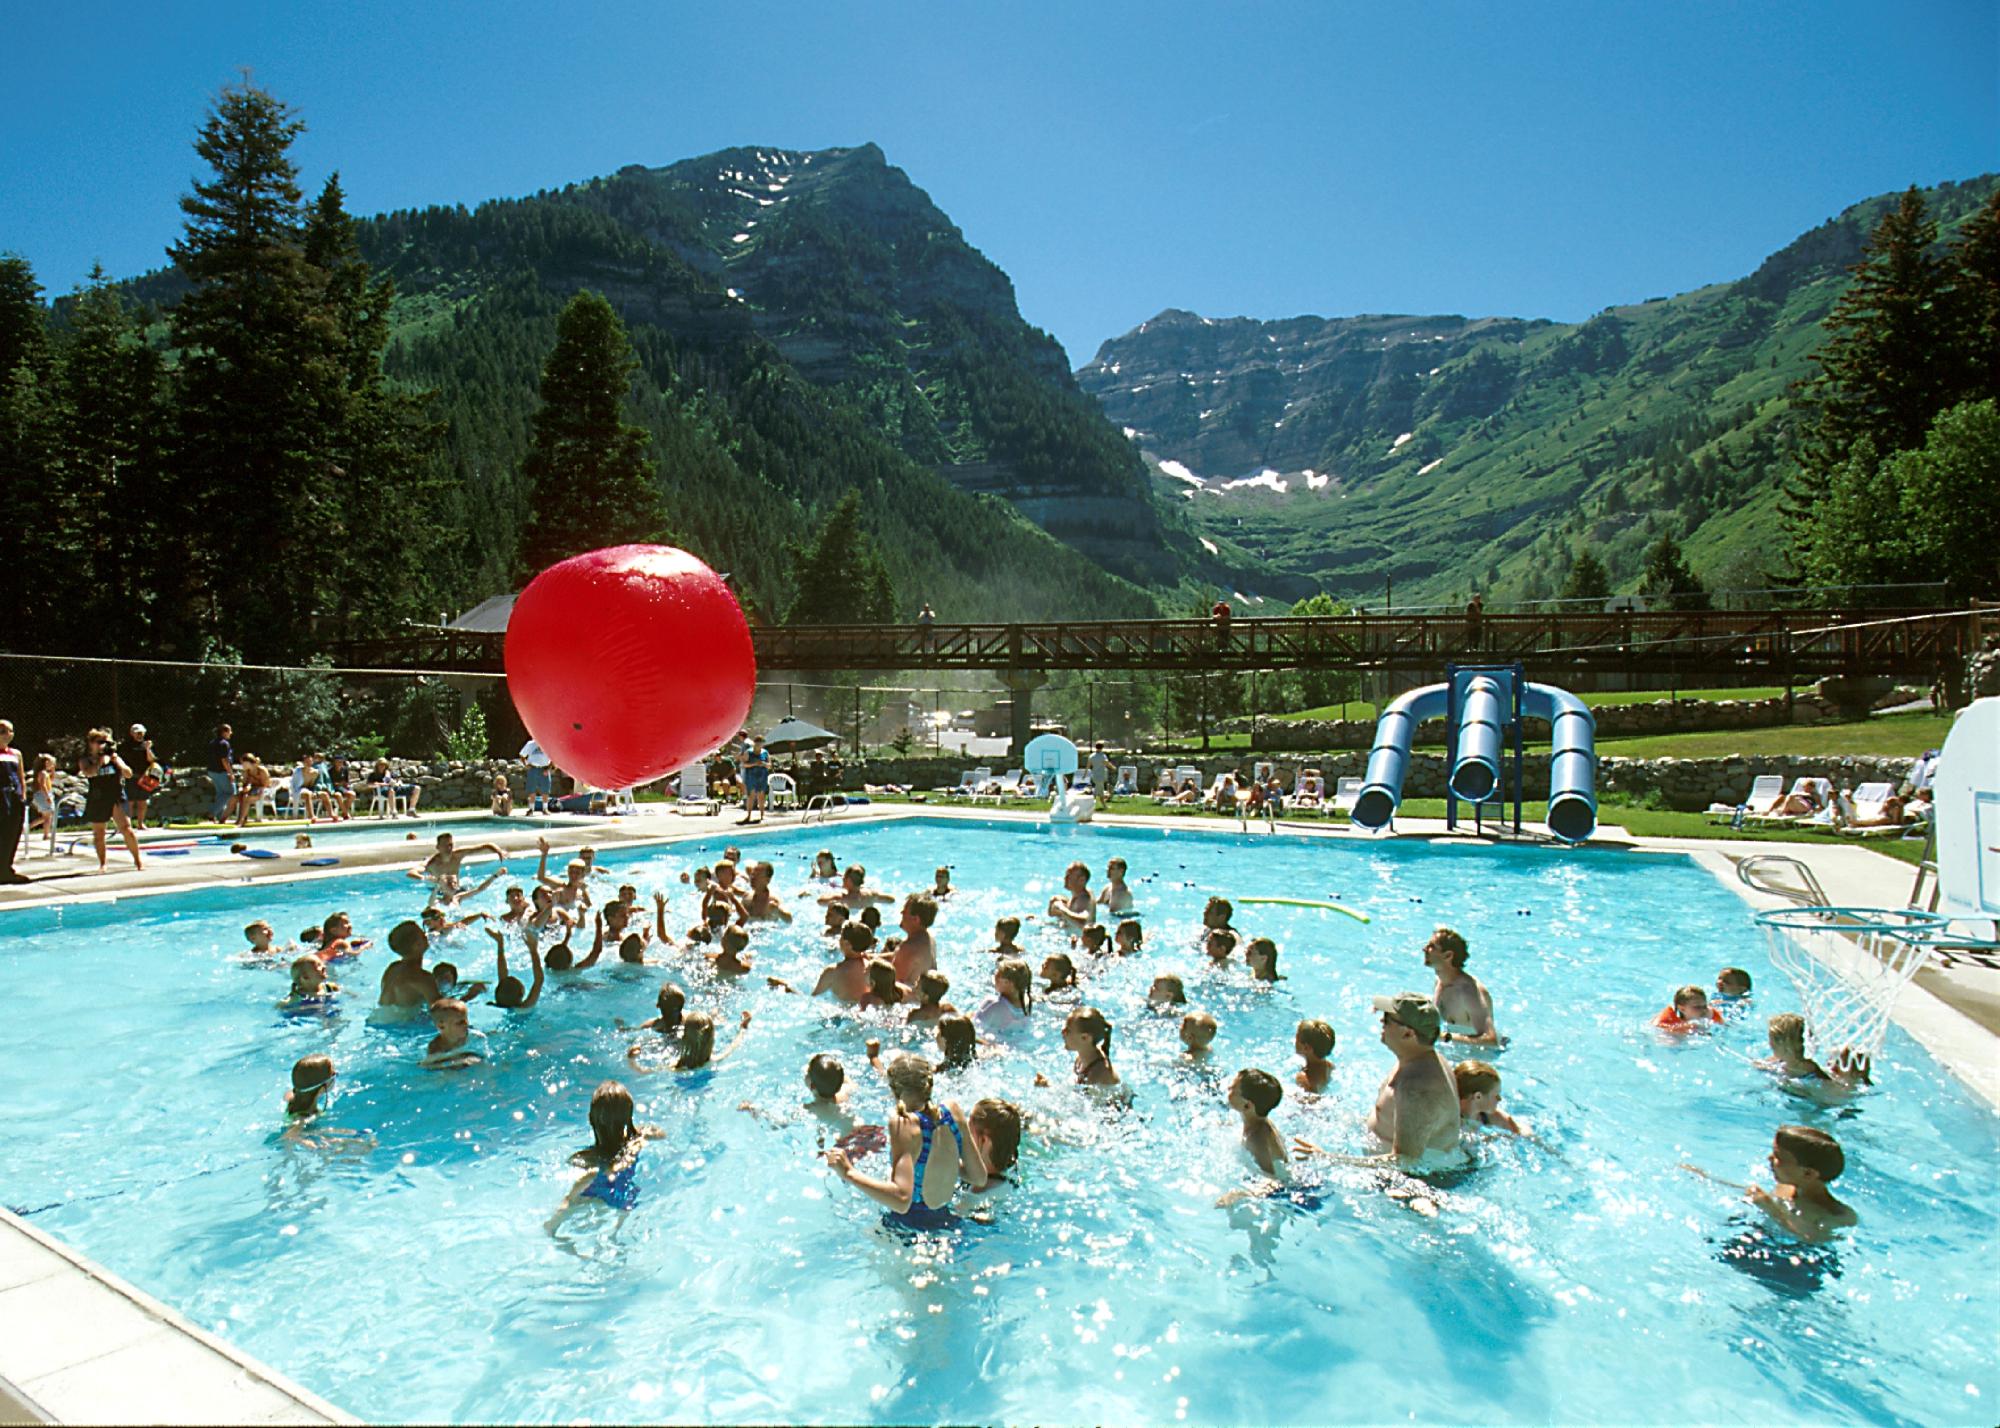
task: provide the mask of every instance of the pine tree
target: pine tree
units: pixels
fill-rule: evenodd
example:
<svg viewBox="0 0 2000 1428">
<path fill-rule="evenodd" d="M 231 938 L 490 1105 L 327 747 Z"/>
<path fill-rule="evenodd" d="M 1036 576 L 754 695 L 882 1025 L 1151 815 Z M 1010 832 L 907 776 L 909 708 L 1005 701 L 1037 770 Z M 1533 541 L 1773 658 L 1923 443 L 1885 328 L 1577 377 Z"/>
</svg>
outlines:
<svg viewBox="0 0 2000 1428">
<path fill-rule="evenodd" d="M 1601 560 L 1589 548 L 1577 552 L 1557 598 L 1568 601 L 1602 603 L 1610 597 L 1611 591 L 1609 575 Z"/>
<path fill-rule="evenodd" d="M 558 319 L 557 338 L 541 373 L 541 404 L 531 419 L 531 443 L 521 474 L 530 494 L 530 509 L 521 533 L 516 562 L 517 579 L 525 582 L 546 567 L 583 552 L 607 546 L 665 539 L 666 522 L 646 429 L 625 423 L 624 410 L 638 364 L 622 322 L 602 295 L 584 290 L 571 299 Z"/>
<path fill-rule="evenodd" d="M 334 572 L 330 557 L 344 538 L 339 478 L 330 450 L 340 407 L 341 376 L 336 333 L 322 302 L 323 279 L 304 257 L 300 192 L 288 150 L 304 127 L 274 96 L 245 82 L 222 91 L 194 145 L 213 173 L 181 200 L 186 232 L 170 253 L 192 286 L 173 311 L 173 340 L 180 353 L 175 484 L 162 501 L 176 522 L 156 535 L 177 546 L 201 627 L 255 659 L 292 657 L 310 645 L 310 617 L 326 608 Z"/>
<path fill-rule="evenodd" d="M 1940 414 L 1922 448 L 1898 455 L 1885 464 L 1885 477 L 1899 506 L 1898 525 L 1909 550 L 1906 569 L 1920 569 L 1929 577 L 1945 581 L 1949 600 L 2000 597 L 2000 402 L 1990 399 L 1963 403 Z"/>
<path fill-rule="evenodd" d="M 0 560 L 0 607 L 15 615 L 0 645 L 13 652 L 62 650 L 68 626 L 67 603 L 62 597 L 73 579 L 60 498 L 61 411 L 51 384 L 34 361 L 22 360 L 0 378 L 0 491 L 7 492 L 7 557 Z"/>
<path fill-rule="evenodd" d="M 46 313 L 42 300 L 42 289 L 27 259 L 11 253 L 0 253 L 0 379 L 5 379 L 23 360 L 40 365 L 46 358 Z"/>
<path fill-rule="evenodd" d="M 1951 374 L 1959 401 L 2000 397 L 2000 188 L 1996 189 L 1976 214 L 1964 223 L 1949 255 L 1953 269 L 1953 312 L 1958 359 Z"/>
<path fill-rule="evenodd" d="M 1676 610 L 1705 610 L 1711 607 L 1707 591 L 1691 568 L 1672 532 L 1666 530 L 1646 552 L 1640 590 L 1651 602 Z"/>
<path fill-rule="evenodd" d="M 862 527 L 859 491 L 850 488 L 835 505 L 812 542 L 794 549 L 794 595 L 785 615 L 786 624 L 835 624 L 888 622 L 896 617 L 895 597 L 890 577 L 872 538 Z"/>
</svg>

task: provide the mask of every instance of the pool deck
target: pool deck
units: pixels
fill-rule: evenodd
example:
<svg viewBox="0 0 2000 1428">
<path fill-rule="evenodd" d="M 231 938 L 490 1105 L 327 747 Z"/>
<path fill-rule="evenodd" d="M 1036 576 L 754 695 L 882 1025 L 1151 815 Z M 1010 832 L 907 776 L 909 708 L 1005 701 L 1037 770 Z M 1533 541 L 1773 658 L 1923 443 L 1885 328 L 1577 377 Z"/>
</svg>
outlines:
<svg viewBox="0 0 2000 1428">
<path fill-rule="evenodd" d="M 58 1422 L 352 1423 L 358 1421 L 242 1354 L 10 1214 L 0 1209 L 0 1424 Z M 0 888 L 0 930 L 9 909 L 84 905 L 196 888 L 267 881 L 303 881 L 413 865 L 430 850 L 425 823 L 464 820 L 463 812 L 383 825 L 387 839 L 414 831 L 418 840 L 282 853 L 275 859 L 157 860 L 144 871 L 84 871 L 89 858 L 22 858 L 17 866 L 35 882 Z M 2000 1112 L 2000 972 L 1963 962 L 1925 968 L 1897 1001 L 1893 1018 L 1993 1109 Z M 1741 859 L 1776 853 L 1806 864 L 1836 904 L 1893 908 L 1906 905 L 1914 871 L 1909 866 L 1860 846 L 1643 838 L 1614 827 L 1599 830 L 1596 845 L 1691 856 L 1759 911 L 1794 905 L 1745 885 L 1735 873 Z M 606 821 L 552 821 L 546 833 L 558 855 L 589 843 L 606 848 L 797 830 L 796 814 L 744 829 L 730 810 L 716 817 L 653 811 Z M 906 816 L 1040 822 L 1041 812 L 954 804 L 883 804 L 837 817 L 823 828 Z M 1447 830 L 1442 820 L 1401 819 L 1397 836 L 1468 845 L 1504 840 Z M 1230 832 L 1228 821 L 1106 814 L 1103 825 Z M 510 828 L 490 839 L 511 856 L 535 856 L 542 830 Z M 1284 822 L 1277 831 L 1343 840 L 1374 838 L 1347 825 Z M 341 860 L 333 869 L 303 869 L 301 858 L 334 855 Z M 1546 841 L 1545 830 L 1530 826 L 1521 841 Z"/>
</svg>

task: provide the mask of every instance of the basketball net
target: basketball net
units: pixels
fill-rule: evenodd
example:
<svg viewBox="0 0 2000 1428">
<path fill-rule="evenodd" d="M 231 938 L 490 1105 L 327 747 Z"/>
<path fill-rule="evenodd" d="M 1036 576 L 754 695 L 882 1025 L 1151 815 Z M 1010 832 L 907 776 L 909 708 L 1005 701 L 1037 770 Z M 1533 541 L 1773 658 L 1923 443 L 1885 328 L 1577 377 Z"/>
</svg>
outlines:
<svg viewBox="0 0 2000 1428">
<path fill-rule="evenodd" d="M 1881 1049 L 1896 998 L 1932 954 L 1931 938 L 1944 927 L 1943 918 L 1910 909 L 1802 907 L 1759 915 L 1770 961 L 1787 976 L 1799 994 L 1805 1023 L 1807 1055 L 1823 1064 L 1843 1050 L 1872 1057 Z"/>
</svg>

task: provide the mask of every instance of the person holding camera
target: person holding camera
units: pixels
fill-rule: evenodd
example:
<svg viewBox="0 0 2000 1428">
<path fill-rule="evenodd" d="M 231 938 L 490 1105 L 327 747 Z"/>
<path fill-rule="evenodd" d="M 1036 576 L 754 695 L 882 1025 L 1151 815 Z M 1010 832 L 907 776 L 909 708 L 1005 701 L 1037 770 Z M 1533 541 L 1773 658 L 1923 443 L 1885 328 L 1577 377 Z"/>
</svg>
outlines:
<svg viewBox="0 0 2000 1428">
<path fill-rule="evenodd" d="M 136 722 L 129 727 L 127 738 L 119 742 L 116 749 L 117 756 L 128 769 L 122 791 L 132 828 L 144 831 L 148 801 L 161 787 L 161 770 L 154 756 L 152 742 L 144 725 Z"/>
</svg>

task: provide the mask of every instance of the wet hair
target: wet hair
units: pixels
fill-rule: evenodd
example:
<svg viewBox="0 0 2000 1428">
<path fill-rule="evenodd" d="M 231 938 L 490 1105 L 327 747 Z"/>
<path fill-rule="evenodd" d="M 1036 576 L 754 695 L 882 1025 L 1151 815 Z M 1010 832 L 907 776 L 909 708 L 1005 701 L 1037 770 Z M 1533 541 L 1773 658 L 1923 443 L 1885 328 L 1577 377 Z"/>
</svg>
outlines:
<svg viewBox="0 0 2000 1428">
<path fill-rule="evenodd" d="M 839 941 L 842 947 L 864 955 L 874 946 L 875 938 L 872 929 L 862 922 L 849 920 L 840 931 Z"/>
<path fill-rule="evenodd" d="M 815 870 L 824 864 L 834 864 L 835 860 L 831 850 L 823 849 L 815 853 L 813 863 Z"/>
<path fill-rule="evenodd" d="M 1676 1007 L 1699 1000 L 1706 1003 L 1707 999 L 1707 993 L 1705 989 L 1697 985 L 1691 984 L 1683 987 L 1676 991 L 1673 998 L 1673 1003 Z"/>
<path fill-rule="evenodd" d="M 1174 1004 L 1186 1004 L 1186 997 L 1183 979 L 1176 973 L 1162 973 L 1157 976 L 1148 992 L 1148 1000 L 1151 1002 L 1154 988 L 1164 988 L 1169 1001 Z"/>
<path fill-rule="evenodd" d="M 767 861 L 759 861 L 750 865 L 748 871 L 753 883 L 767 883 L 775 876 L 775 868 L 773 864 Z"/>
<path fill-rule="evenodd" d="M 1274 940 L 1268 937 L 1259 937 L 1251 940 L 1246 948 L 1246 960 L 1254 964 L 1256 958 L 1261 954 L 1268 957 L 1271 973 L 1276 975 L 1277 949 Z"/>
<path fill-rule="evenodd" d="M 428 949 L 428 939 L 422 927 L 416 921 L 404 920 L 391 929 L 387 941 L 390 950 L 400 957 L 407 957 L 413 954 L 419 954 Z"/>
<path fill-rule="evenodd" d="M 1323 1058 L 1330 1057 L 1336 1045 L 1336 1033 L 1328 1021 L 1314 1018 L 1301 1020 L 1298 1024 L 1295 1039 L 1303 1042 L 1313 1055 Z"/>
<path fill-rule="evenodd" d="M 1073 874 L 1081 873 L 1086 884 L 1090 876 L 1090 868 L 1084 863 L 1079 861 L 1072 863 L 1065 869 L 1064 882 L 1066 886 Z"/>
<path fill-rule="evenodd" d="M 938 911 L 937 901 L 929 893 L 917 893 L 909 896 L 904 902 L 903 911 L 914 913 L 924 928 L 928 929 L 934 924 Z"/>
<path fill-rule="evenodd" d="M 707 1065 L 713 1055 L 715 1032 L 713 1018 L 707 1013 L 698 1011 L 687 1015 L 682 1023 L 681 1053 L 676 1064 L 678 1069 L 697 1069 Z"/>
<path fill-rule="evenodd" d="M 579 859 L 574 859 L 567 863 L 565 870 L 567 876 L 573 879 L 581 875 L 587 875 L 589 871 L 589 865 Z"/>
<path fill-rule="evenodd" d="M 458 980 L 458 970 L 454 964 L 447 961 L 441 961 L 434 964 L 431 970 L 435 981 L 440 986 L 455 984 Z"/>
<path fill-rule="evenodd" d="M 871 905 L 860 910 L 857 921 L 872 932 L 880 928 L 882 919 L 879 907 Z"/>
<path fill-rule="evenodd" d="M 430 1003 L 429 1010 L 434 1020 L 442 1013 L 455 1014 L 461 1018 L 468 1017 L 468 1009 L 465 1002 L 459 999 L 450 997 L 439 997 Z"/>
<path fill-rule="evenodd" d="M 1775 1134 L 1775 1143 L 1802 1166 L 1818 1173 L 1822 1180 L 1831 1182 L 1844 1172 L 1844 1155 L 1837 1141 L 1824 1131 L 1798 1124 L 1787 1124 L 1779 1127 Z"/>
<path fill-rule="evenodd" d="M 1065 1023 L 1077 1023 L 1086 1031 L 1098 1047 L 1100 1054 L 1108 1058 L 1113 1028 L 1105 1014 L 1099 1008 L 1086 1006 L 1072 1012 Z"/>
<path fill-rule="evenodd" d="M 621 961 L 630 964 L 643 964 L 644 941 L 638 933 L 631 933 L 622 938 L 619 944 L 619 957 Z"/>
<path fill-rule="evenodd" d="M 866 871 L 864 866 L 858 863 L 849 865 L 842 873 L 842 880 L 844 885 L 850 883 L 857 887 L 865 885 Z"/>
<path fill-rule="evenodd" d="M 1447 927 L 1437 927 L 1426 945 L 1437 947 L 1446 952 L 1455 969 L 1462 970 L 1468 958 L 1469 952 L 1465 938 L 1455 930 Z"/>
<path fill-rule="evenodd" d="M 844 925 L 848 920 L 848 910 L 839 903 L 831 903 L 826 906 L 825 913 L 825 921 L 828 927 L 836 929 Z"/>
<path fill-rule="evenodd" d="M 889 1004 L 899 1004 L 903 999 L 901 988 L 896 978 L 893 962 L 884 958 L 876 958 L 868 961 L 866 971 L 870 994 L 879 1000 Z"/>
<path fill-rule="evenodd" d="M 998 919 L 995 925 L 996 940 L 1003 942 L 1012 942 L 1019 934 L 1022 924 L 1020 917 L 1009 916 Z"/>
<path fill-rule="evenodd" d="M 259 919 L 246 925 L 243 930 L 246 937 L 254 939 L 255 934 L 260 928 L 271 932 L 270 924 L 265 919 Z"/>
<path fill-rule="evenodd" d="M 504 892 L 504 896 L 509 899 L 518 898 L 525 898 L 527 894 L 522 886 L 518 884 L 508 885 Z"/>
<path fill-rule="evenodd" d="M 656 997 L 656 1008 L 662 1020 L 668 1021 L 670 1026 L 678 1026 L 681 1022 L 687 996 L 683 989 L 670 981 L 661 985 Z"/>
<path fill-rule="evenodd" d="M 996 1173 L 1011 1169 L 1017 1162 L 1023 1126 L 1022 1113 L 1017 1105 L 995 1098 L 986 1098 L 975 1104 L 968 1116 L 970 1126 L 985 1139 L 984 1156 L 989 1169 Z"/>
<path fill-rule="evenodd" d="M 1744 995 L 1752 992 L 1752 980 L 1750 974 L 1744 969 L 1733 967 L 1723 969 L 1717 976 L 1717 988 L 1731 995 Z"/>
<path fill-rule="evenodd" d="M 511 974 L 499 980 L 494 989 L 494 1000 L 496 1005 L 505 1008 L 514 1008 L 522 1005 L 526 998 L 526 988 L 519 978 Z"/>
<path fill-rule="evenodd" d="M 574 953 L 566 942 L 560 942 L 550 948 L 543 960 L 546 968 L 555 971 L 566 971 L 571 969 L 574 963 Z"/>
<path fill-rule="evenodd" d="M 1128 861 L 1121 857 L 1115 857 L 1107 861 L 1107 877 L 1111 869 L 1129 870 Z"/>
<path fill-rule="evenodd" d="M 1244 1098 L 1259 1116 L 1268 1117 L 1282 1099 L 1282 1085 L 1274 1075 L 1261 1069 L 1245 1068 L 1234 1079 Z"/>
<path fill-rule="evenodd" d="M 1212 914 L 1220 913 L 1222 923 L 1227 924 L 1233 917 L 1233 904 L 1227 899 L 1217 896 L 1212 896 L 1206 902 L 1203 915 L 1204 925 L 1208 925 Z"/>
<path fill-rule="evenodd" d="M 1804 1059 L 1805 1053 L 1806 1024 L 1802 1016 L 1794 1013 L 1783 1013 L 1770 1017 L 1767 1026 L 1768 1038 L 1773 1049 L 1794 1058 Z"/>
<path fill-rule="evenodd" d="M 1478 1061 L 1465 1061 L 1454 1064 L 1453 1073 L 1457 1094 L 1460 1099 L 1487 1092 L 1500 1092 L 1501 1078 L 1498 1069 L 1489 1063 Z"/>
<path fill-rule="evenodd" d="M 637 1133 L 634 1123 L 635 1103 L 629 1090 L 616 1080 L 606 1080 L 595 1089 L 591 1099 L 588 1116 L 594 1139 L 594 1149 L 608 1156 L 616 1156 Z"/>
<path fill-rule="evenodd" d="M 918 1107 L 929 1103 L 932 1091 L 934 1073 L 930 1063 L 919 1057 L 908 1053 L 902 1053 L 893 1058 L 886 1069 L 886 1079 L 899 1104 L 914 1102 Z"/>
<path fill-rule="evenodd" d="M 443 909 L 435 905 L 430 905 L 423 909 L 420 916 L 424 921 L 434 918 L 441 923 L 446 920 L 446 915 Z"/>
<path fill-rule="evenodd" d="M 961 1014 L 952 1014 L 938 1019 L 936 1037 L 943 1059 L 940 1069 L 959 1068 L 972 1064 L 976 1047 L 976 1029 L 970 1018 Z"/>
<path fill-rule="evenodd" d="M 1209 930 L 1204 940 L 1204 945 L 1210 956 L 1222 960 L 1226 959 L 1234 953 L 1237 943 L 1236 934 L 1228 929 L 1214 928 Z M 1219 954 L 1213 949 L 1219 946 L 1221 950 Z"/>
<path fill-rule="evenodd" d="M 1031 1010 L 1033 998 L 1033 975 L 1026 961 L 1016 958 L 1005 958 L 995 967 L 995 976 L 1014 988 L 1020 998 L 1023 1011 Z"/>
<path fill-rule="evenodd" d="M 935 1005 L 940 1003 L 949 990 L 949 979 L 942 971 L 932 968 L 921 973 L 917 979 L 916 990 L 921 994 L 924 1005 Z"/>
<path fill-rule="evenodd" d="M 1205 1030 L 1204 1044 L 1212 1042 L 1218 1028 L 1217 1020 L 1211 1013 L 1201 1010 L 1187 1012 L 1182 1019 L 1182 1040 L 1187 1041 L 1187 1033 L 1190 1028 L 1199 1028 Z"/>
<path fill-rule="evenodd" d="M 949 865 L 944 865 L 936 868 L 934 872 L 934 879 L 942 879 L 948 883 L 952 869 Z"/>
<path fill-rule="evenodd" d="M 320 1089 L 335 1072 L 335 1066 L 330 1056 L 322 1054 L 304 1056 L 296 1061 L 290 1072 L 291 1088 L 294 1094 L 302 1094 Z"/>
<path fill-rule="evenodd" d="M 1050 991 L 1065 986 L 1074 986 L 1076 982 L 1076 969 L 1073 961 L 1067 953 L 1056 952 L 1049 955 L 1044 962 L 1043 975 L 1050 978 Z M 1057 970 L 1058 975 L 1050 977 L 1050 968 L 1052 964 Z"/>
<path fill-rule="evenodd" d="M 309 968 L 320 973 L 322 983 L 325 979 L 323 965 L 314 957 L 310 955 L 302 955 L 295 958 L 289 966 L 295 983 L 300 972 Z"/>
<path fill-rule="evenodd" d="M 723 952 L 733 956 L 742 952 L 749 946 L 750 938 L 746 929 L 739 925 L 730 925 L 723 930 L 720 941 Z"/>
<path fill-rule="evenodd" d="M 1130 941 L 1135 948 L 1143 948 L 1145 935 L 1143 925 L 1135 919 L 1130 919 L 1119 922 L 1113 936 L 1114 945 L 1130 929 Z"/>
<path fill-rule="evenodd" d="M 822 1098 L 830 1098 L 837 1094 L 845 1082 L 845 1070 L 840 1060 L 834 1054 L 822 1052 L 814 1055 L 809 1059 L 805 1069 L 806 1082 L 815 1095 Z"/>
<path fill-rule="evenodd" d="M 1079 934 L 1080 941 L 1085 950 L 1094 953 L 1101 951 L 1110 935 L 1102 923 L 1093 923 L 1082 928 Z"/>
</svg>

